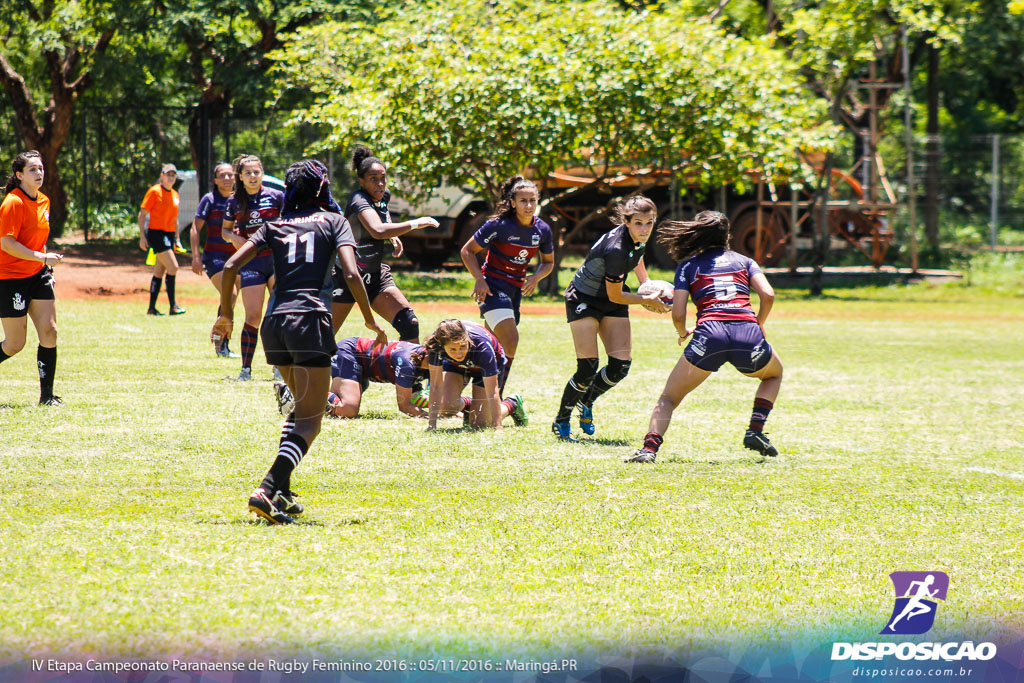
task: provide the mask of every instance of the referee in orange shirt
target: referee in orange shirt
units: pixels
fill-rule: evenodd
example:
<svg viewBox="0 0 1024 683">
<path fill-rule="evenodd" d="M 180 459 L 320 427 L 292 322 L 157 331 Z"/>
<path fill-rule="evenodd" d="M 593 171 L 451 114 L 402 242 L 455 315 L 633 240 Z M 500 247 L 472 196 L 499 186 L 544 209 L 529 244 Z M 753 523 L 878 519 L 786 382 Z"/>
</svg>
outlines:
<svg viewBox="0 0 1024 683">
<path fill-rule="evenodd" d="M 166 163 L 162 166 L 159 182 L 147 190 L 138 217 L 140 233 L 140 248 L 144 251 L 152 248 L 156 257 L 150 288 L 148 315 L 164 315 L 156 309 L 156 302 L 160 291 L 162 279 L 166 278 L 166 289 L 170 307 L 169 311 L 170 315 L 179 315 L 187 312 L 175 301 L 175 282 L 178 266 L 173 248 L 177 237 L 177 218 L 180 201 L 179 193 L 173 188 L 178 176 L 174 164 Z"/>
<path fill-rule="evenodd" d="M 34 150 L 17 155 L 12 164 L 12 173 L 6 184 L 4 198 L 0 208 L 0 315 L 4 336 L 0 349 L 0 363 L 21 351 L 26 343 L 27 324 L 26 315 L 31 318 L 36 329 L 39 342 L 37 357 L 41 391 L 40 404 L 58 407 L 63 405 L 60 398 L 54 395 L 53 387 L 57 356 L 56 342 L 57 338 L 54 286 L 52 267 L 61 261 L 63 255 L 45 251 L 49 233 L 49 200 L 40 190 L 45 175 L 41 155 Z"/>
</svg>

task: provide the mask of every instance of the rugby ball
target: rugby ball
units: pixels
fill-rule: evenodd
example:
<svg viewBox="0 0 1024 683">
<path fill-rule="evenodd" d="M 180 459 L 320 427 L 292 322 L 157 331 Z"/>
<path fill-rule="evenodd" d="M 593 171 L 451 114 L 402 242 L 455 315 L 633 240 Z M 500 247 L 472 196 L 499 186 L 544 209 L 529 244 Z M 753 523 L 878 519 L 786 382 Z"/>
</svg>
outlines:
<svg viewBox="0 0 1024 683">
<path fill-rule="evenodd" d="M 654 280 L 652 279 L 645 282 L 638 287 L 637 292 L 641 296 L 646 295 L 652 292 L 657 292 L 662 303 L 671 306 L 674 298 L 674 286 L 669 282 L 662 280 Z M 648 310 L 654 310 L 649 304 L 641 304 Z"/>
</svg>

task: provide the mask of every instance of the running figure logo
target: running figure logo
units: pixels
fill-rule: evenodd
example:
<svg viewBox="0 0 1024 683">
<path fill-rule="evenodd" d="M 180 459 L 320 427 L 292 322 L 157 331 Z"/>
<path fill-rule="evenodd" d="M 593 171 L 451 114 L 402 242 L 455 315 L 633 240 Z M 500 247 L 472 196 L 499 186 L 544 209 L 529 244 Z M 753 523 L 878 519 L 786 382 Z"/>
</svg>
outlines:
<svg viewBox="0 0 1024 683">
<path fill-rule="evenodd" d="M 926 633 L 933 625 L 937 608 L 936 599 L 945 600 L 949 584 L 948 575 L 940 571 L 924 572 L 903 571 L 890 573 L 890 577 L 893 581 L 896 597 L 892 615 L 880 634 L 893 634 L 910 635 Z"/>
</svg>

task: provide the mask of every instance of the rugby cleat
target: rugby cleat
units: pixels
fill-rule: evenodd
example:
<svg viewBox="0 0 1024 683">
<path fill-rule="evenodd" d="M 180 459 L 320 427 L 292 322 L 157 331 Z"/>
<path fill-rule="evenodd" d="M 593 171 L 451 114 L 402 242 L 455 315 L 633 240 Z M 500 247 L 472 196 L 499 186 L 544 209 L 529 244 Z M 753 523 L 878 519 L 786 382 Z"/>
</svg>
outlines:
<svg viewBox="0 0 1024 683">
<path fill-rule="evenodd" d="M 155 308 L 151 308 L 147 310 L 147 315 L 154 316 L 163 316 L 164 314 L 156 309 Z"/>
<path fill-rule="evenodd" d="M 183 254 L 187 254 L 188 252 L 183 245 L 180 240 L 176 240 L 173 249 L 176 253 Z"/>
<path fill-rule="evenodd" d="M 528 426 L 529 418 L 524 404 L 524 400 L 520 394 L 514 394 L 509 397 L 513 403 L 513 409 L 509 412 L 515 426 Z"/>
<path fill-rule="evenodd" d="M 42 397 L 39 402 L 39 405 L 43 406 L 54 407 L 62 407 L 65 405 L 60 397 L 55 395 L 51 395 L 46 397 Z"/>
<path fill-rule="evenodd" d="M 170 316 L 182 315 L 186 313 L 186 309 L 177 304 L 176 304 L 170 308 L 169 313 Z"/>
<path fill-rule="evenodd" d="M 304 511 L 304 505 L 295 500 L 296 494 L 291 491 L 283 491 L 277 490 L 271 502 L 280 510 L 287 515 L 301 515 Z"/>
<path fill-rule="evenodd" d="M 249 499 L 248 506 L 249 510 L 273 525 L 291 524 L 294 520 L 279 509 L 262 488 L 259 487 L 254 490 Z"/>
<path fill-rule="evenodd" d="M 237 381 L 252 381 L 252 374 L 251 367 L 243 367 L 240 372 Z"/>
<path fill-rule="evenodd" d="M 572 443 L 576 443 L 579 441 L 571 435 L 571 429 L 570 424 L 567 420 L 566 422 L 552 422 L 552 431 L 560 441 Z"/>
<path fill-rule="evenodd" d="M 582 432 L 588 435 L 592 435 L 595 433 L 596 429 L 593 419 L 593 407 L 578 403 L 579 413 L 579 425 Z"/>
<path fill-rule="evenodd" d="M 639 463 L 650 464 L 655 463 L 657 454 L 655 452 L 645 448 L 641 448 L 636 450 L 631 457 L 625 459 L 624 462 L 629 463 Z"/>
<path fill-rule="evenodd" d="M 294 398 L 290 390 L 284 382 L 275 382 L 274 387 L 279 411 L 286 417 L 293 412 L 295 405 Z"/>
<path fill-rule="evenodd" d="M 762 455 L 773 457 L 778 456 L 778 450 L 771 444 L 766 434 L 747 429 L 743 441 L 743 445 L 747 448 L 758 452 Z"/>
</svg>

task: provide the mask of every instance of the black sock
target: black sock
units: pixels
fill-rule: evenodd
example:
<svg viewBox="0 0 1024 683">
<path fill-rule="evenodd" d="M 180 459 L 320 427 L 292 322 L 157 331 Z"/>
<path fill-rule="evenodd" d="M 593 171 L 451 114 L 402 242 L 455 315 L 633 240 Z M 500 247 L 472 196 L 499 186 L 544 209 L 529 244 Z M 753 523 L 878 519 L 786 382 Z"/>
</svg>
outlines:
<svg viewBox="0 0 1024 683">
<path fill-rule="evenodd" d="M 10 358 L 11 356 L 5 353 L 2 348 L 2 345 L 0 345 L 0 363 L 1 363 Z"/>
<path fill-rule="evenodd" d="M 650 432 L 645 436 L 643 448 L 651 451 L 657 453 L 660 446 L 663 442 L 663 437 L 656 433 Z"/>
<path fill-rule="evenodd" d="M 591 407 L 596 399 L 615 386 L 617 382 L 613 383 L 608 381 L 607 376 L 607 372 L 608 366 L 605 366 L 596 376 L 592 382 L 585 396 L 580 402 L 587 406 Z"/>
<path fill-rule="evenodd" d="M 515 359 L 511 357 L 506 357 L 506 361 L 504 365 L 503 370 L 499 378 L 500 380 L 500 384 L 499 389 L 503 392 L 505 384 L 507 383 L 508 375 L 509 377 L 511 367 Z"/>
<path fill-rule="evenodd" d="M 262 482 L 261 486 L 271 497 L 276 490 L 288 491 L 290 487 L 290 475 L 306 453 L 309 447 L 303 437 L 292 432 L 282 437 L 279 448 L 278 454 L 275 461 Z"/>
<path fill-rule="evenodd" d="M 47 347 L 39 346 L 37 350 L 37 363 L 39 372 L 41 401 L 50 398 L 53 394 L 54 375 L 57 361 L 57 351 L 56 347 Z"/>
<path fill-rule="evenodd" d="M 151 278 L 150 291 L 150 295 L 149 310 L 155 310 L 156 303 L 161 287 L 161 279 L 155 276 Z"/>
<path fill-rule="evenodd" d="M 175 294 L 175 288 L 176 276 L 169 274 L 165 276 L 166 282 L 166 287 L 169 304 L 172 308 L 176 305 Z"/>
<path fill-rule="evenodd" d="M 564 389 L 559 409 L 554 422 L 565 422 L 569 420 L 577 404 L 586 392 L 588 387 L 581 387 L 577 385 L 575 378 L 570 378 Z"/>
</svg>

